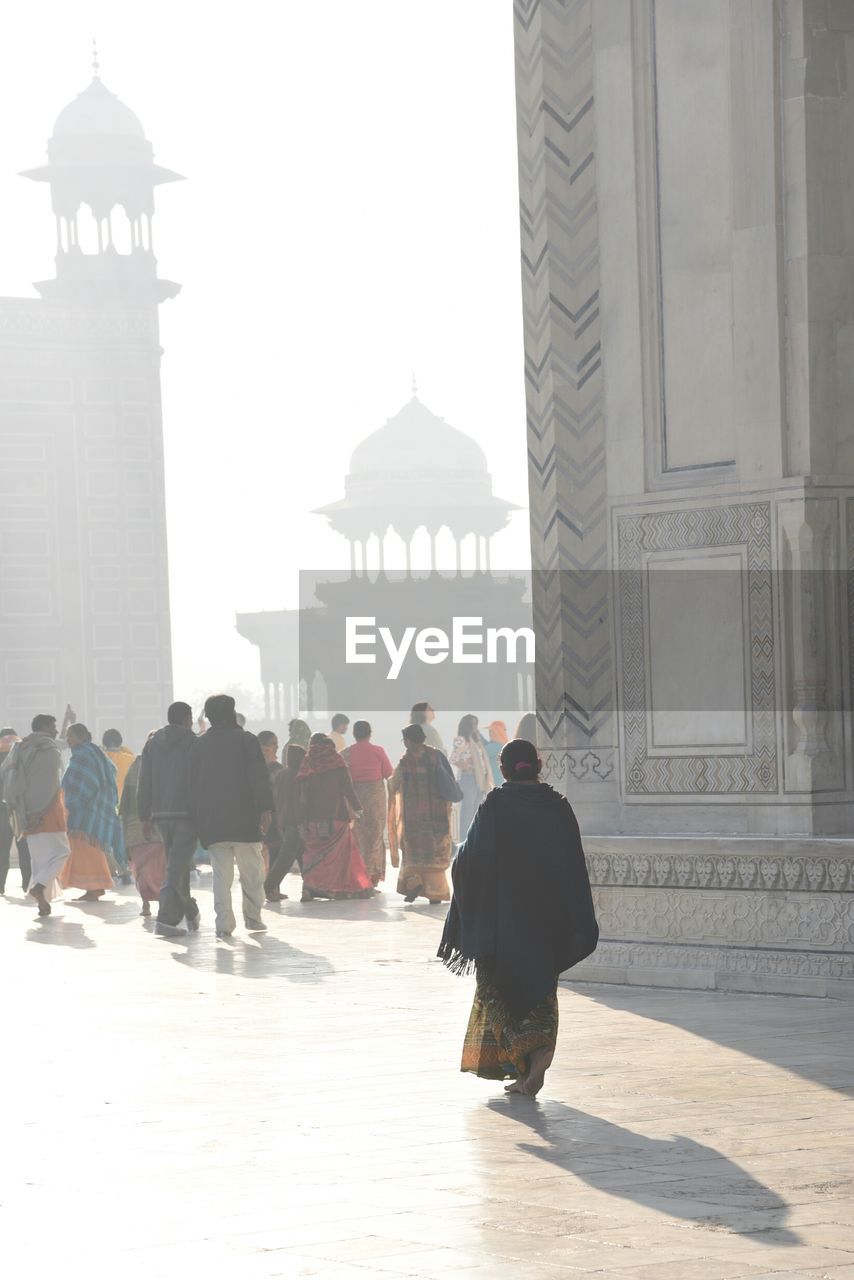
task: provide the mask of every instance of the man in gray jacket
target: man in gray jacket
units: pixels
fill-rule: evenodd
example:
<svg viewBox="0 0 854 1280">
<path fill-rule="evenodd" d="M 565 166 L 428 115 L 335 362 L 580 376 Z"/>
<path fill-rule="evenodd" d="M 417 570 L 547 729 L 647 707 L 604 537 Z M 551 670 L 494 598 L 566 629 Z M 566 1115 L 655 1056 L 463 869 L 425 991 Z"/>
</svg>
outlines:
<svg viewBox="0 0 854 1280">
<path fill-rule="evenodd" d="M 160 891 L 158 915 L 154 930 L 158 934 L 169 937 L 182 932 L 181 925 L 185 919 L 190 930 L 197 930 L 200 922 L 199 908 L 190 893 L 190 873 L 197 841 L 190 796 L 190 762 L 197 744 L 193 729 L 193 710 L 187 703 L 175 702 L 169 708 L 167 714 L 168 723 L 150 737 L 142 752 L 138 788 L 138 813 L 146 829 L 155 822 L 162 837 L 167 859 L 166 879 Z"/>
</svg>

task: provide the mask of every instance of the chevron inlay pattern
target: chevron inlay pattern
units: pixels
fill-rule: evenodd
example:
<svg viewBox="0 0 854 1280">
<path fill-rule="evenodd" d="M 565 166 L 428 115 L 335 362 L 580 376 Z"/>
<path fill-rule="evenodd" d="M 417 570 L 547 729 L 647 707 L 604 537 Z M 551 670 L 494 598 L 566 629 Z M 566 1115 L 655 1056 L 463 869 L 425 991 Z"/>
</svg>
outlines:
<svg viewBox="0 0 854 1280">
<path fill-rule="evenodd" d="M 625 789 L 628 794 L 671 795 L 774 793 L 778 787 L 771 551 L 770 503 L 758 502 L 627 516 L 618 521 L 620 621 L 620 661 Z M 744 545 L 747 555 L 750 656 L 749 712 L 752 723 L 752 748 L 742 755 L 650 756 L 647 741 L 647 668 L 643 557 L 645 552 L 700 547 L 728 547 Z"/>
<path fill-rule="evenodd" d="M 515 0 L 516 73 L 526 390 L 533 577 L 533 610 L 537 639 L 537 708 L 543 744 L 563 749 L 587 745 L 611 718 L 613 676 L 607 562 L 606 485 L 599 300 L 599 261 L 594 132 L 592 0 Z"/>
</svg>

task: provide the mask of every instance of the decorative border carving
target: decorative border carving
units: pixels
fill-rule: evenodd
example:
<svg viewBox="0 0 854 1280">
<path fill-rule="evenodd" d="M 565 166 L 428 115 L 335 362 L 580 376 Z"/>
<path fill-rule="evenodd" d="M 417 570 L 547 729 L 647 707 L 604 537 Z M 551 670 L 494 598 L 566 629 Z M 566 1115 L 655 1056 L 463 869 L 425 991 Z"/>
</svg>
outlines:
<svg viewBox="0 0 854 1280">
<path fill-rule="evenodd" d="M 543 780 L 563 788 L 567 782 L 582 783 L 601 783 L 613 780 L 615 772 L 615 754 L 612 748 L 591 748 L 575 750 L 563 750 L 546 748 L 539 751 L 543 762 Z"/>
<path fill-rule="evenodd" d="M 586 746 L 610 720 L 613 708 L 613 665 L 607 561 L 606 442 L 601 345 L 599 245 L 596 170 L 594 0 L 514 0 L 523 315 L 534 618 L 537 635 L 536 686 L 537 712 L 543 736 L 557 745 Z"/>
<path fill-rule="evenodd" d="M 798 856 L 762 853 L 756 856 L 737 854 L 683 855 L 653 854 L 587 853 L 587 861 L 591 882 L 594 886 L 696 889 L 715 889 L 804 892 L 854 892 L 854 850 L 847 856 Z"/>
<path fill-rule="evenodd" d="M 854 897 L 848 894 L 744 893 L 715 890 L 634 888 L 622 887 L 595 887 L 594 895 L 602 936 L 615 940 L 683 943 L 699 945 L 715 944 L 816 950 L 829 949 L 854 952 Z"/>
<path fill-rule="evenodd" d="M 583 981 L 588 973 L 601 966 L 701 971 L 783 977 L 819 977 L 845 979 L 854 978 L 854 955 L 826 954 L 807 951 L 763 950 L 723 947 L 719 948 L 602 941 L 593 956 L 579 965 L 563 979 Z"/>
<path fill-rule="evenodd" d="M 71 306 L 55 309 L 48 303 L 35 300 L 32 308 L 24 304 L 30 300 L 13 300 L 12 306 L 8 300 L 0 303 L 0 339 L 29 343 L 34 339 L 62 342 L 78 342 L 82 339 L 123 343 L 136 340 L 156 344 L 159 340 L 158 316 L 156 308 L 134 310 L 92 309 Z"/>
<path fill-rule="evenodd" d="M 778 781 L 772 592 L 770 503 L 764 501 L 724 506 L 617 516 L 620 668 L 623 736 L 624 790 L 629 795 L 725 795 L 777 793 Z M 646 637 L 645 633 L 643 556 L 647 552 L 718 547 L 744 545 L 747 557 L 750 646 L 750 690 L 753 736 L 752 750 L 739 755 L 721 755 L 650 757 L 647 746 Z"/>
</svg>

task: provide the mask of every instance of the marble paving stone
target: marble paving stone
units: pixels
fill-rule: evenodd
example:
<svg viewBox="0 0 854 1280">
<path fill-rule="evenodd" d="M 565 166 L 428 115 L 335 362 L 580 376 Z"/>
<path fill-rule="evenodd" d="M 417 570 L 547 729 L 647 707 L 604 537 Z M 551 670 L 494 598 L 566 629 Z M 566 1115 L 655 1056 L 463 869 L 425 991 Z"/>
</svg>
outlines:
<svg viewBox="0 0 854 1280">
<path fill-rule="evenodd" d="M 299 881 L 288 881 L 290 901 L 264 913 L 269 933 L 217 943 L 213 934 L 209 871 L 196 890 L 204 916 L 200 934 L 161 941 L 139 917 L 133 892 L 122 890 L 95 907 L 62 902 L 44 923 L 21 897 L 0 898 L 0 939 L 7 1040 L 0 1231 L 11 1274 L 53 1273 L 78 1260 L 89 1280 L 192 1274 L 349 1280 L 393 1276 L 490 1280 L 589 1276 L 671 1280 L 854 1279 L 854 1067 L 851 1056 L 854 1008 L 802 998 L 577 986 L 560 987 L 562 1027 L 557 1059 L 540 1100 L 507 1099 L 499 1085 L 462 1076 L 457 1065 L 473 986 L 449 975 L 434 958 L 444 912 L 384 894 L 369 902 L 299 904 Z"/>
</svg>

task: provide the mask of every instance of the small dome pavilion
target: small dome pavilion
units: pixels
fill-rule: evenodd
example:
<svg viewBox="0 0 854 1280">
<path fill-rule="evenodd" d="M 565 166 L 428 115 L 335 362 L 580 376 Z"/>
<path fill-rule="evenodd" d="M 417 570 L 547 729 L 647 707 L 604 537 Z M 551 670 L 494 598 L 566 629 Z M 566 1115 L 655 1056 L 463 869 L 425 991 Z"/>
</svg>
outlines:
<svg viewBox="0 0 854 1280">
<path fill-rule="evenodd" d="M 91 83 L 58 114 L 47 149 L 48 163 L 24 172 L 21 176 L 49 184 L 57 232 L 57 279 L 35 285 L 43 297 L 71 297 L 84 301 L 147 296 L 155 303 L 176 295 L 181 286 L 158 278 L 152 236 L 155 186 L 179 180 L 182 176 L 154 163 L 153 148 L 137 115 L 102 83 L 96 54 Z"/>
<path fill-rule="evenodd" d="M 446 529 L 454 540 L 457 570 L 461 563 L 461 544 L 470 534 L 475 536 L 475 568 L 489 568 L 490 538 L 506 526 L 515 505 L 494 495 L 486 457 L 478 442 L 430 411 L 419 399 L 414 384 L 412 397 L 400 411 L 356 446 L 350 461 L 343 498 L 317 510 L 350 544 L 352 570 L 366 569 L 368 544 L 373 540 L 378 546 L 380 570 L 385 568 L 385 538 L 391 530 L 404 542 L 407 572 L 411 565 L 412 540 L 424 529 L 430 540 L 430 570 L 437 569 L 437 536 Z"/>
</svg>

